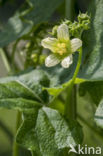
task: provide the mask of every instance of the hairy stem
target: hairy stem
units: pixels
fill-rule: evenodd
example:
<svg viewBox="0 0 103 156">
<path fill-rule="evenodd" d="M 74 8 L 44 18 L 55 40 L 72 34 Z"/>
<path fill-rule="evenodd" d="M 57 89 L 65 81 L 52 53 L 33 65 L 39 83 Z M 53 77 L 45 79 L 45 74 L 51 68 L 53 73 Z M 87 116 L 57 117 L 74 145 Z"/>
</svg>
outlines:
<svg viewBox="0 0 103 156">
<path fill-rule="evenodd" d="M 82 48 L 80 48 L 79 53 L 78 61 L 74 74 L 69 86 L 68 90 L 68 94 L 65 107 L 65 111 L 64 112 L 66 117 L 68 117 L 72 119 L 75 119 L 76 114 L 75 110 L 76 108 L 75 103 L 73 106 L 72 104 L 71 100 L 72 102 L 72 91 L 75 81 L 76 78 L 78 74 L 80 68 L 82 57 Z"/>
<path fill-rule="evenodd" d="M 14 138 L 13 149 L 13 156 L 19 156 L 19 147 L 16 142 Z M 20 125 L 21 121 L 21 112 L 18 111 L 17 113 L 16 126 L 16 133 Z"/>
</svg>

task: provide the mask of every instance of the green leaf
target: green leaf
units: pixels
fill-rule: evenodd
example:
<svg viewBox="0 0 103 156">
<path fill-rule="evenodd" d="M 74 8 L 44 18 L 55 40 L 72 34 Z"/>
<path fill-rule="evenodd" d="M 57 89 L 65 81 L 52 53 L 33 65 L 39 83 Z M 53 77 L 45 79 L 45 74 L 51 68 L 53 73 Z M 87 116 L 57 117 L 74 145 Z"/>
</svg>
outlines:
<svg viewBox="0 0 103 156">
<path fill-rule="evenodd" d="M 51 74 L 54 72 L 49 73 L 45 70 L 41 69 L 36 69 L 38 70 L 28 71 L 28 72 L 18 76 L 14 76 L 5 78 L 1 78 L 0 81 L 0 99 L 4 99 L 9 98 L 11 99 L 21 98 L 29 100 L 29 99 L 38 101 L 39 102 L 43 104 L 43 103 L 48 104 L 52 101 L 54 100 L 54 98 L 58 96 L 61 92 L 65 90 L 65 88 L 69 86 L 70 82 L 71 81 L 64 82 L 66 83 L 61 83 L 58 75 Z M 65 78 L 64 79 L 65 81 Z"/>
<path fill-rule="evenodd" d="M 50 84 L 49 80 L 50 81 L 47 75 L 44 71 L 37 69 L 39 70 L 34 70 L 25 74 L 24 74 L 20 76 L 7 77 L 7 78 L 0 79 L 0 100 L 3 99 L 10 98 L 8 99 L 16 98 L 14 99 L 23 98 L 29 100 L 29 99 L 31 100 L 35 100 L 41 103 L 46 103 L 48 102 L 50 97 L 48 95 L 47 91 L 43 90 L 42 91 L 42 87 L 49 87 L 49 82 Z"/>
<path fill-rule="evenodd" d="M 103 97 L 103 82 L 101 81 L 97 82 L 87 82 L 80 84 L 79 89 L 79 95 L 81 96 L 85 96 L 87 92 L 89 94 L 90 98 L 93 102 L 94 103 L 97 105 L 98 105 Z"/>
<path fill-rule="evenodd" d="M 53 13 L 56 9 L 57 8 L 59 7 L 62 2 L 63 4 L 63 0 L 55 0 L 57 1 L 53 0 L 52 1 L 44 0 L 37 0 L 39 1 L 33 0 L 29 0 L 32 4 L 32 9 L 30 13 L 24 16 L 24 19 L 29 20 L 30 20 L 35 24 L 37 24 L 48 20 Z"/>
<path fill-rule="evenodd" d="M 1 78 L 0 81 L 0 99 L 9 99 L 7 98 L 11 99 L 21 98 L 29 100 L 29 99 L 38 101 L 39 102 L 43 104 L 43 103 L 48 104 L 52 101 L 53 101 L 55 97 L 59 95 L 62 91 L 64 91 L 66 87 L 70 84 L 70 81 L 68 81 L 65 83 L 61 83 L 58 76 L 56 75 L 50 75 L 53 73 L 49 73 L 45 70 L 41 69 L 36 69 L 38 70 L 33 70 L 29 72 L 28 70 L 28 72 L 18 76 L 14 76 L 5 78 Z"/>
<path fill-rule="evenodd" d="M 24 121 L 21 128 L 19 130 L 17 136 L 17 142 L 30 150 L 34 150 L 38 155 L 47 156 L 52 156 L 56 155 L 59 156 L 63 151 L 65 148 L 69 148 L 70 144 L 71 144 L 74 146 L 82 142 L 83 136 L 81 127 L 77 122 L 71 121 L 71 122 L 67 120 L 57 111 L 50 108 L 44 107 L 43 107 L 37 111 L 35 111 L 35 115 L 32 111 L 31 116 L 29 113 L 29 117 L 25 112 L 24 117 Z"/>
<path fill-rule="evenodd" d="M 24 112 L 23 115 L 23 121 L 17 133 L 16 140 L 18 144 L 19 142 L 19 144 L 27 149 L 37 151 L 37 152 L 40 156 L 40 153 L 38 141 L 36 137 L 35 129 L 34 130 L 35 126 L 38 113 L 38 109 L 40 108 L 35 107 L 35 109 L 32 109 Z"/>
<path fill-rule="evenodd" d="M 8 98 L 6 99 L 0 99 L 0 107 L 3 108 L 13 109 L 21 111 L 26 111 L 30 109 L 30 110 L 37 107 L 38 108 L 42 106 L 41 104 L 37 102 L 32 100 L 28 100 L 21 98 L 11 98 L 13 99 Z"/>
<path fill-rule="evenodd" d="M 9 77 L 0 79 L 0 107 L 2 108 L 15 109 L 23 112 L 23 122 L 21 126 L 18 131 L 16 139 L 19 144 L 30 150 L 36 151 L 37 155 L 50 156 L 59 155 L 57 156 L 62 156 L 64 151 L 65 151 L 65 148 L 69 148 L 70 144 L 74 146 L 78 145 L 77 144 L 82 142 L 83 135 L 82 132 L 81 126 L 76 122 L 67 120 L 57 111 L 47 107 L 42 107 L 42 104 L 47 104 L 51 101 L 51 96 L 44 90 L 42 89 L 56 86 L 59 84 L 58 79 L 59 78 L 55 76 L 51 77 L 51 75 L 47 74 L 47 72 L 41 69 L 37 69 L 29 72 L 22 75 Z M 63 89 L 66 87 L 64 83 L 63 87 Z M 66 85 L 69 83 L 67 81 Z M 59 94 L 61 90 L 60 89 Z"/>
<path fill-rule="evenodd" d="M 2 47 L 19 38 L 25 34 L 29 32 L 32 27 L 32 25 L 22 22 L 23 21 L 19 18 L 19 14 L 17 14 L 15 15 L 8 20 L 8 22 L 0 32 L 0 47 Z"/>
<path fill-rule="evenodd" d="M 84 48 L 83 49 L 83 63 L 81 67 L 81 70 L 79 76 L 81 78 L 85 78 L 83 79 L 98 81 L 103 80 L 103 61 L 103 8 L 103 1 L 101 0 L 92 0 L 90 5 L 88 13 L 91 15 L 91 25 L 89 30 L 84 34 L 83 39 Z"/>
<path fill-rule="evenodd" d="M 102 129 L 103 127 L 103 98 L 100 102 L 100 103 L 96 111 L 95 115 L 94 119 L 95 117 L 95 121 L 99 127 L 100 126 Z"/>
<path fill-rule="evenodd" d="M 23 10 L 23 12 L 21 13 L 15 13 L 15 15 L 8 20 L 8 22 L 5 27 L 1 30 L 0 35 L 0 47 L 2 47 L 17 39 L 26 34 L 30 31 L 33 26 L 40 24 L 43 22 L 47 21 L 56 9 L 63 1 L 64 0 L 54 0 L 50 1 L 46 0 L 29 0 L 29 3 L 31 3 L 31 8 L 30 6 L 28 10 Z M 24 13 L 29 12 L 26 14 Z"/>
</svg>

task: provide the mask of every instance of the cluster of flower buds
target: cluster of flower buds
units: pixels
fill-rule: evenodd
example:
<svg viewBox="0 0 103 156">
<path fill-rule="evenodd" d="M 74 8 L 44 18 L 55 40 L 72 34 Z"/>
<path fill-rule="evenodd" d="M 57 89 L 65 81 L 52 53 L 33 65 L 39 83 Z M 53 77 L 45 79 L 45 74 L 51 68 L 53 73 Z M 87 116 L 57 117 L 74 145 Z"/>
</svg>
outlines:
<svg viewBox="0 0 103 156">
<path fill-rule="evenodd" d="M 90 16 L 87 15 L 87 12 L 86 14 L 80 13 L 77 18 L 78 20 L 79 21 L 74 21 L 73 23 L 69 20 L 62 21 L 62 23 L 66 24 L 67 26 L 68 24 L 69 32 L 70 37 L 76 37 L 81 38 L 82 33 L 84 30 L 88 30 L 90 27 Z M 58 26 L 57 25 L 53 27 L 51 35 L 52 34 L 54 37 L 57 33 Z"/>
</svg>

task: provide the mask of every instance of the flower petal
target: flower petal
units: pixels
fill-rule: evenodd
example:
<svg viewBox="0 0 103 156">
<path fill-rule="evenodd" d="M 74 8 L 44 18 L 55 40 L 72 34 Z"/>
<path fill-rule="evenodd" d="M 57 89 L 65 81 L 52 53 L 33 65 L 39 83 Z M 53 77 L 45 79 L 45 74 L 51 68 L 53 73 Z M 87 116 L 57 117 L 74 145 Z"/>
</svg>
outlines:
<svg viewBox="0 0 103 156">
<path fill-rule="evenodd" d="M 45 60 L 45 64 L 47 67 L 51 67 L 56 65 L 61 61 L 54 55 L 52 54 L 48 56 Z"/>
<path fill-rule="evenodd" d="M 61 63 L 62 67 L 67 68 L 72 64 L 73 60 L 73 59 L 72 55 L 69 55 L 69 56 L 63 59 Z"/>
<path fill-rule="evenodd" d="M 71 46 L 72 52 L 74 52 L 78 50 L 82 45 L 82 41 L 80 39 L 76 38 L 75 38 L 71 40 Z"/>
<path fill-rule="evenodd" d="M 58 40 L 56 38 L 52 38 L 48 37 L 48 38 L 43 39 L 41 43 L 41 45 L 45 48 L 49 49 L 53 51 L 55 48 L 56 43 L 57 45 Z"/>
<path fill-rule="evenodd" d="M 66 24 L 62 24 L 58 27 L 57 32 L 58 39 L 63 40 L 69 40 L 69 33 L 68 26 Z"/>
</svg>

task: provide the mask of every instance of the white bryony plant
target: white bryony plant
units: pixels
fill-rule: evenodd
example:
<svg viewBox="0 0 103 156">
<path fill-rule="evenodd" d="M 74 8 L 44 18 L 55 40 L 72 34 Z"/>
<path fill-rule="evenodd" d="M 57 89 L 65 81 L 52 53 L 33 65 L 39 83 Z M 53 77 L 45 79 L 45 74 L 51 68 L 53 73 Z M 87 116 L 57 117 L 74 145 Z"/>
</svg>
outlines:
<svg viewBox="0 0 103 156">
<path fill-rule="evenodd" d="M 51 67 L 56 65 L 61 62 L 62 67 L 67 68 L 71 65 L 73 61 L 73 57 L 72 54 L 78 50 L 82 45 L 82 41 L 78 38 L 73 38 L 75 39 L 70 40 L 68 27 L 66 24 L 62 24 L 58 27 L 57 32 L 57 38 L 52 38 L 48 37 L 42 40 L 41 44 L 43 47 L 51 50 L 53 54 L 49 55 L 45 60 L 45 64 L 47 67 Z"/>
</svg>

